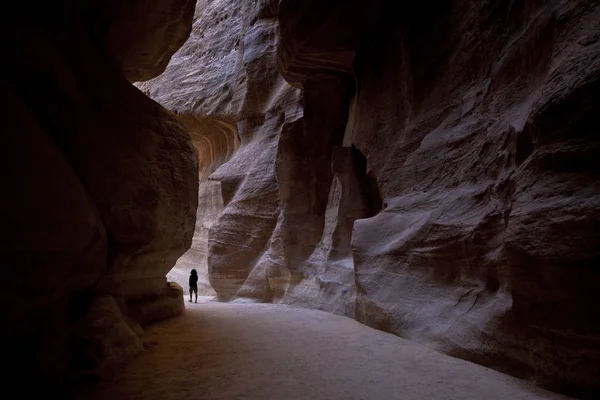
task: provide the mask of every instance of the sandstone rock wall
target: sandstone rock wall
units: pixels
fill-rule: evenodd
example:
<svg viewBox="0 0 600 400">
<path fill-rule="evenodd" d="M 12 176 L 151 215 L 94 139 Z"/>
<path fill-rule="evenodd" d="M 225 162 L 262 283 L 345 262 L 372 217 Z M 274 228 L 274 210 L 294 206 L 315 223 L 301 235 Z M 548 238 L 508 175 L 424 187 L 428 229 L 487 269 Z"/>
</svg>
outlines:
<svg viewBox="0 0 600 400">
<path fill-rule="evenodd" d="M 361 1 L 280 1 L 249 0 L 199 2 L 191 37 L 163 76 L 143 89 L 174 113 L 236 124 L 240 149 L 209 178 L 220 182 L 224 211 L 210 229 L 208 257 L 209 280 L 221 300 L 282 302 L 333 311 L 443 351 L 572 393 L 597 390 L 600 371 L 598 286 L 600 202 L 597 169 L 600 51 L 600 9 L 596 1 L 449 1 L 435 6 L 376 0 L 366 5 Z"/>
<path fill-rule="evenodd" d="M 378 2 L 366 13 L 359 2 L 303 2 L 282 1 L 280 12 L 282 31 L 279 62 L 286 79 L 310 92 L 312 87 L 328 87 L 327 75 L 352 74 L 355 84 L 343 145 L 353 145 L 366 157 L 368 174 L 375 179 L 383 200 L 383 210 L 372 218 L 356 220 L 351 241 L 356 287 L 355 317 L 360 321 L 446 352 L 529 378 L 561 390 L 597 389 L 600 369 L 598 286 L 600 201 L 597 168 L 600 55 L 600 8 L 596 1 L 504 2 L 453 1 L 434 9 L 418 5 L 405 6 L 400 16 L 393 14 L 390 2 Z M 355 53 L 351 63 L 343 62 L 346 52 Z"/>
<path fill-rule="evenodd" d="M 211 267 L 210 282 L 221 299 L 232 299 L 250 274 L 263 255 L 279 216 L 279 199 L 274 166 L 277 156 L 279 135 L 285 124 L 301 115 L 298 90 L 288 85 L 279 74 L 276 67 L 277 19 L 277 1 L 218 1 L 198 1 L 191 37 L 175 55 L 162 76 L 138 85 L 144 92 L 176 114 L 180 120 L 202 121 L 193 130 L 192 139 L 199 151 L 200 179 L 200 199 L 194 245 L 171 272 L 171 276 L 187 286 L 187 278 L 192 267 L 199 270 L 202 293 L 210 294 L 211 290 L 204 278 Z M 264 275 L 257 274 L 263 286 L 245 285 L 250 291 L 245 296 L 264 298 Z"/>
<path fill-rule="evenodd" d="M 196 214 L 196 224 L 191 246 L 189 250 L 182 256 L 177 261 L 175 265 L 167 275 L 168 280 L 179 284 L 183 289 L 185 294 L 189 293 L 189 277 L 192 269 L 196 269 L 198 276 L 198 294 L 201 296 L 214 296 L 216 293 L 210 284 L 208 273 L 208 245 L 209 231 L 223 211 L 224 207 L 221 194 L 221 186 L 219 182 L 200 179 L 199 188 L 198 206 Z"/>
<path fill-rule="evenodd" d="M 155 9 L 142 0 L 127 3 L 141 13 L 124 25 L 119 2 L 35 2 L 2 9 L 5 22 L 0 29 L 8 57 L 0 68 L 0 84 L 4 91 L 1 110 L 5 136 L 2 177 L 6 191 L 2 197 L 2 277 L 4 284 L 0 296 L 0 317 L 5 325 L 0 338 L 0 350 L 10 372 L 3 379 L 26 377 L 37 385 L 61 383 L 69 372 L 98 372 L 111 361 L 141 349 L 139 324 L 183 312 L 181 290 L 167 285 L 165 275 L 191 244 L 197 198 L 197 159 L 186 130 L 173 116 L 127 81 L 160 72 L 174 48 L 187 37 L 194 9 L 193 1 L 162 1 Z M 156 29 L 171 32 L 163 40 L 138 41 Z M 131 318 L 133 303 L 141 319 Z M 113 50 L 118 36 L 123 52 Z M 146 305 L 158 311 L 149 313 Z"/>
</svg>

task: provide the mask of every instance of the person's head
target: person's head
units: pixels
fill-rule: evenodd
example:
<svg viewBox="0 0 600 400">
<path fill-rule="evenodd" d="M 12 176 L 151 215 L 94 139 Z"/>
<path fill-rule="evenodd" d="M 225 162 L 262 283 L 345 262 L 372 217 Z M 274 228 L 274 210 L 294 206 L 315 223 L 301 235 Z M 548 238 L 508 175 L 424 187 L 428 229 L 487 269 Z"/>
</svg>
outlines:
<svg viewBox="0 0 600 400">
<path fill-rule="evenodd" d="M 197 273 L 196 269 L 192 269 L 191 271 L 191 275 L 197 275 Z"/>
</svg>

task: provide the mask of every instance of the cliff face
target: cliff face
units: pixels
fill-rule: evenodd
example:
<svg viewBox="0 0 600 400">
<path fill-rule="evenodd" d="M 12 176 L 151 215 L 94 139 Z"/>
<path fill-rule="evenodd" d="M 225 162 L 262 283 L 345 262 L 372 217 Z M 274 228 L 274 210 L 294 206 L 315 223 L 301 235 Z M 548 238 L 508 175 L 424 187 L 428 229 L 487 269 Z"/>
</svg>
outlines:
<svg viewBox="0 0 600 400">
<path fill-rule="evenodd" d="M 600 107 L 600 6 L 592 1 L 536 2 L 493 2 L 453 1 L 435 10 L 408 5 L 397 22 L 387 2 L 376 2 L 366 14 L 360 2 L 297 3 L 283 0 L 280 10 L 281 35 L 279 63 L 286 79 L 305 88 L 305 95 L 315 87 L 328 88 L 330 75 L 352 74 L 355 86 L 344 136 L 344 146 L 354 146 L 366 157 L 368 174 L 377 182 L 384 209 L 374 217 L 355 221 L 352 237 L 352 253 L 356 291 L 355 314 L 360 321 L 447 352 L 556 386 L 596 386 L 600 363 L 597 294 L 598 285 L 600 201 L 598 179 L 598 111 Z"/>
<path fill-rule="evenodd" d="M 202 202 L 217 205 L 209 213 L 199 207 L 196 231 L 197 241 L 172 273 L 184 282 L 192 268 L 198 269 L 201 278 L 208 276 L 220 299 L 233 299 L 251 273 L 260 281 L 258 285 L 246 284 L 246 296 L 263 298 L 265 294 L 264 285 L 264 267 L 255 268 L 265 253 L 279 214 L 279 198 L 275 167 L 280 133 L 289 122 L 301 115 L 298 90 L 288 85 L 279 74 L 276 67 L 277 21 L 277 1 L 226 1 L 199 1 L 190 38 L 173 59 L 163 75 L 138 86 L 148 95 L 175 113 L 179 119 L 212 122 L 199 125 L 192 135 L 193 143 L 198 146 Z M 208 267 L 205 257 L 207 249 Z"/>
<path fill-rule="evenodd" d="M 165 275 L 191 244 L 197 198 L 197 162 L 186 130 L 171 114 L 131 85 L 127 79 L 148 78 L 162 71 L 171 54 L 188 36 L 195 3 L 175 0 L 152 7 L 145 1 L 128 2 L 126 11 L 119 2 L 102 1 L 37 3 L 12 7 L 1 29 L 10 57 L 0 68 L 0 84 L 4 90 L 2 116 L 5 124 L 2 177 L 8 190 L 3 194 L 1 208 L 3 225 L 1 245 L 4 289 L 0 295 L 0 315 L 5 325 L 0 340 L 2 354 L 12 372 L 2 377 L 6 379 L 26 373 L 35 384 L 58 383 L 70 372 L 98 372 L 108 363 L 140 350 L 139 325 L 184 311 L 180 289 L 167 286 Z M 145 42 L 155 30 L 167 30 L 169 35 Z M 129 12 L 137 15 L 125 24 Z"/>
<path fill-rule="evenodd" d="M 231 159 L 218 167 L 209 179 L 220 181 L 224 211 L 210 230 L 208 254 L 209 279 L 221 300 L 283 302 L 333 311 L 459 357 L 465 358 L 563 390 L 597 389 L 600 362 L 598 288 L 600 203 L 597 162 L 600 100 L 600 8 L 595 1 L 452 1 L 436 8 L 377 0 L 366 7 L 362 1 L 280 1 L 246 1 L 199 2 L 192 36 L 160 79 L 146 83 L 146 92 L 178 114 L 219 120 L 235 126 L 241 145 Z"/>
</svg>

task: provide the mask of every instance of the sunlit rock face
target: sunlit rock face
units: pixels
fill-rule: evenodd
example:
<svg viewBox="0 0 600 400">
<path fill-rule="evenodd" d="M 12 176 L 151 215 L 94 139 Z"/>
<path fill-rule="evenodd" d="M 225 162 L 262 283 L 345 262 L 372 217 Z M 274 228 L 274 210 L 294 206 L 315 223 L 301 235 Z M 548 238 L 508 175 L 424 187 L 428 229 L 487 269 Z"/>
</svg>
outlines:
<svg viewBox="0 0 600 400">
<path fill-rule="evenodd" d="M 211 294 L 213 286 L 220 298 L 234 298 L 267 246 L 279 214 L 279 199 L 275 168 L 280 131 L 286 123 L 301 116 L 298 91 L 287 84 L 279 74 L 276 67 L 277 19 L 277 2 L 243 1 L 199 1 L 190 38 L 175 55 L 162 76 L 138 85 L 143 91 L 170 110 L 191 129 L 191 134 L 199 156 L 200 198 L 194 243 L 188 253 L 180 259 L 170 276 L 186 285 L 190 270 L 196 267 L 200 276 L 200 293 Z M 264 280 L 260 286 L 246 285 L 256 296 L 264 297 Z"/>
<path fill-rule="evenodd" d="M 173 59 L 164 76 L 142 85 L 143 90 L 181 118 L 212 122 L 199 130 L 194 143 L 206 142 L 212 156 L 203 155 L 199 175 L 219 183 L 223 210 L 217 220 L 211 215 L 208 239 L 208 277 L 219 299 L 226 301 L 264 301 L 296 304 L 335 312 L 443 351 L 572 393 L 598 389 L 600 316 L 596 289 L 599 285 L 600 188 L 598 184 L 598 129 L 600 58 L 600 10 L 596 1 L 576 0 L 559 2 L 454 0 L 434 7 L 376 0 L 366 7 L 363 1 L 222 1 L 201 1 L 197 6 L 191 38 Z M 230 136 L 214 124 L 229 125 Z"/>
<path fill-rule="evenodd" d="M 209 230 L 218 219 L 224 208 L 221 193 L 221 186 L 219 182 L 205 180 L 201 180 L 199 184 L 198 205 L 196 216 L 196 224 L 190 249 L 182 256 L 178 259 L 175 265 L 167 275 L 168 280 L 177 283 L 182 286 L 186 295 L 189 289 L 189 279 L 192 269 L 196 269 L 198 276 L 198 294 L 201 296 L 215 296 L 216 292 L 210 284 L 208 273 L 208 244 Z"/>
<path fill-rule="evenodd" d="M 161 72 L 174 48 L 182 43 L 189 32 L 194 8 L 193 1 L 164 1 L 154 8 L 150 1 L 130 1 L 127 6 L 141 12 L 125 26 L 118 2 L 34 2 L 2 10 L 8 13 L 1 28 L 6 50 L 12 55 L 1 65 L 0 82 L 5 94 L 1 111 L 5 121 L 2 176 L 7 189 L 2 197 L 3 230 L 1 244 L 4 289 L 0 295 L 0 315 L 4 323 L 0 350 L 11 372 L 5 378 L 27 375 L 32 382 L 60 384 L 71 372 L 96 373 L 111 363 L 140 350 L 140 324 L 183 312 L 181 289 L 167 286 L 165 275 L 191 244 L 197 200 L 197 157 L 185 127 L 167 111 L 127 82 Z M 154 30 L 170 31 L 163 41 L 142 42 Z M 116 36 L 121 39 L 122 53 L 114 50 Z M 144 52 L 143 61 L 136 57 Z"/>
</svg>

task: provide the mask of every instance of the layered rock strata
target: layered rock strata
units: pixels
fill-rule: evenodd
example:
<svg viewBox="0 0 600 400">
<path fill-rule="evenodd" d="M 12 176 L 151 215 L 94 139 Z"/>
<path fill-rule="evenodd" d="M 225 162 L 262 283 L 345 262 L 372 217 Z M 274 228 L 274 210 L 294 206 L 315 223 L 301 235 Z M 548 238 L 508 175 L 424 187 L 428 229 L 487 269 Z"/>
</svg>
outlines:
<svg viewBox="0 0 600 400">
<path fill-rule="evenodd" d="M 192 139 L 199 152 L 200 197 L 194 245 L 169 274 L 186 287 L 191 268 L 197 269 L 200 276 L 200 293 L 211 295 L 213 286 L 221 299 L 232 299 L 262 254 L 276 224 L 279 210 L 275 169 L 279 136 L 287 121 L 295 120 L 301 113 L 298 90 L 288 85 L 279 74 L 276 67 L 277 19 L 277 3 L 272 1 L 198 1 L 191 37 L 174 56 L 164 74 L 153 80 L 139 84 L 141 90 L 173 112 L 184 122 L 193 121 Z M 260 288 L 255 294 L 262 297 L 264 290 Z"/>
</svg>

